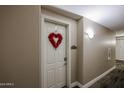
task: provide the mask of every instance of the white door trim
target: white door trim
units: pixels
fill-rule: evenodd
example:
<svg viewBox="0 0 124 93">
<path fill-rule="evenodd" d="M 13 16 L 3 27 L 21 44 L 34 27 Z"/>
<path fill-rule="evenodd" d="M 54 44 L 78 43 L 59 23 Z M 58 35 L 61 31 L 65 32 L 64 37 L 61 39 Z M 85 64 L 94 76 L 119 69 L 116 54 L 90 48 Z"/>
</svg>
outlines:
<svg viewBox="0 0 124 93">
<path fill-rule="evenodd" d="M 71 26 L 69 22 L 64 20 L 58 19 L 54 17 L 49 16 L 44 14 L 42 14 L 41 17 L 41 27 L 40 38 L 39 42 L 40 40 L 40 48 L 39 46 L 40 54 L 39 52 L 40 55 L 39 60 L 41 64 L 41 72 L 40 70 L 41 74 L 41 82 L 40 83 L 41 87 L 45 87 L 46 83 L 45 85 L 45 80 L 43 79 L 47 77 L 45 77 L 45 72 L 44 74 L 45 70 L 44 66 L 45 67 L 44 61 L 45 63 L 45 58 L 46 57 L 45 54 L 46 56 L 45 52 L 44 48 L 45 49 L 44 47 L 46 47 L 45 44 L 44 39 L 45 39 L 44 35 L 45 34 L 44 30 L 45 32 L 44 28 L 45 20 L 49 21 L 54 22 L 68 26 L 67 27 L 67 49 L 66 47 L 67 51 L 67 87 L 71 87 L 71 47 L 70 49 L 71 45 L 71 31 L 70 33 L 71 29 Z"/>
</svg>

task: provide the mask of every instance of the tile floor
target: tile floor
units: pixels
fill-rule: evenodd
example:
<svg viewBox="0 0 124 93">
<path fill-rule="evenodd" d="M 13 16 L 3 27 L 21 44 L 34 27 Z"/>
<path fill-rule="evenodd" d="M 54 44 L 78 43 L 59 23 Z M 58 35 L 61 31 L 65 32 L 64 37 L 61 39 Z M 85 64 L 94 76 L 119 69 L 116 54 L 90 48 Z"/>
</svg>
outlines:
<svg viewBox="0 0 124 93">
<path fill-rule="evenodd" d="M 95 83 L 95 84 L 90 87 L 93 88 L 124 88 L 124 62 L 121 61 L 117 61 L 119 62 L 116 62 L 116 69 L 111 72 L 103 78 Z"/>
</svg>

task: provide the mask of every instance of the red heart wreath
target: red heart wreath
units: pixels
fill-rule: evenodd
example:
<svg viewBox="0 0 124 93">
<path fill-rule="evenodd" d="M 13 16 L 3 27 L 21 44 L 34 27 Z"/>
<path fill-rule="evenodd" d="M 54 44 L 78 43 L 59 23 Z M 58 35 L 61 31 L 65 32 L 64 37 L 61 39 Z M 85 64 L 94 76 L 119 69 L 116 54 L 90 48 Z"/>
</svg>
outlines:
<svg viewBox="0 0 124 93">
<path fill-rule="evenodd" d="M 49 39 L 49 40 L 55 49 L 61 44 L 63 38 L 61 34 L 60 33 L 56 34 L 54 33 L 50 33 L 48 37 Z M 55 38 L 58 39 L 55 43 Z"/>
</svg>

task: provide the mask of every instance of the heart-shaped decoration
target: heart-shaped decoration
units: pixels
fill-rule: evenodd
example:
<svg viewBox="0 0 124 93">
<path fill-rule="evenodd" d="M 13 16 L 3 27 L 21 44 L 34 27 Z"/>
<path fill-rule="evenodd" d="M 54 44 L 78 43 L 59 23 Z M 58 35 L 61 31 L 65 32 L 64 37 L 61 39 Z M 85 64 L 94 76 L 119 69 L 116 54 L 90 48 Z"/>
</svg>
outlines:
<svg viewBox="0 0 124 93">
<path fill-rule="evenodd" d="M 50 33 L 48 37 L 49 39 L 49 40 L 55 49 L 61 44 L 63 38 L 61 34 L 60 33 L 54 34 L 56 33 Z"/>
</svg>

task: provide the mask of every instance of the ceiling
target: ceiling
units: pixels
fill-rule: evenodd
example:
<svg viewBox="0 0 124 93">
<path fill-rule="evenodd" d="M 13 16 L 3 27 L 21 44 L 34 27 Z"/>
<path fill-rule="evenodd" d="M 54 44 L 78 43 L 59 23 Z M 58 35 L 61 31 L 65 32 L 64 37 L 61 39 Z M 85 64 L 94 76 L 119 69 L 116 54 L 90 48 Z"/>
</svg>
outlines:
<svg viewBox="0 0 124 93">
<path fill-rule="evenodd" d="M 122 30 L 124 29 L 124 6 L 118 5 L 59 5 L 55 6 L 55 7 L 71 12 L 85 17 L 98 23 L 103 25 L 108 28 L 115 31 Z"/>
</svg>

